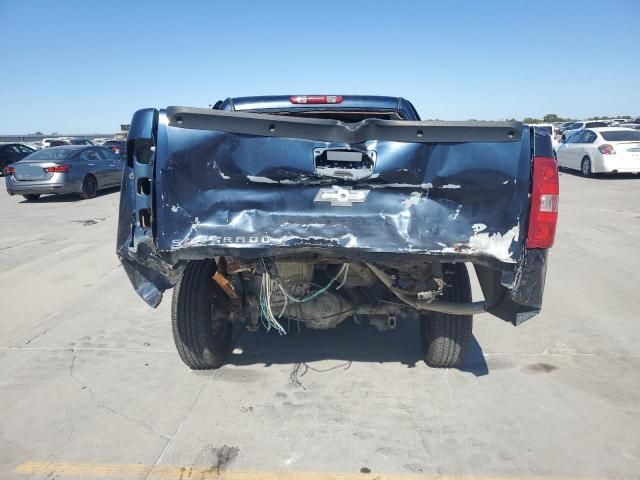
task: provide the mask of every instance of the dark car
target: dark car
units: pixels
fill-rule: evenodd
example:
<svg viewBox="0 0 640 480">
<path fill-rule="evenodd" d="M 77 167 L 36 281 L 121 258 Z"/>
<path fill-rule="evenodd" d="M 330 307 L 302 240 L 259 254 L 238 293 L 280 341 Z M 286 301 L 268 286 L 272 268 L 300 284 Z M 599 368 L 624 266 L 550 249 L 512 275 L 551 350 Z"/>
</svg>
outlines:
<svg viewBox="0 0 640 480">
<path fill-rule="evenodd" d="M 83 198 L 92 198 L 97 194 L 98 190 L 120 185 L 125 161 L 110 150 L 102 147 L 94 146 L 66 145 L 39 150 L 21 160 L 6 167 L 7 174 L 5 181 L 7 190 L 10 195 L 21 194 L 28 200 L 34 200 L 43 194 L 65 194 L 74 193 L 78 194 Z"/>
<path fill-rule="evenodd" d="M 4 175 L 4 171 L 5 167 L 12 163 L 16 162 L 37 150 L 19 143 L 9 143 L 7 144 L 0 144 L 0 175 Z"/>
<path fill-rule="evenodd" d="M 126 148 L 126 142 L 119 140 L 108 140 L 101 146 L 108 148 L 115 153 L 125 159 L 127 153 Z"/>
</svg>

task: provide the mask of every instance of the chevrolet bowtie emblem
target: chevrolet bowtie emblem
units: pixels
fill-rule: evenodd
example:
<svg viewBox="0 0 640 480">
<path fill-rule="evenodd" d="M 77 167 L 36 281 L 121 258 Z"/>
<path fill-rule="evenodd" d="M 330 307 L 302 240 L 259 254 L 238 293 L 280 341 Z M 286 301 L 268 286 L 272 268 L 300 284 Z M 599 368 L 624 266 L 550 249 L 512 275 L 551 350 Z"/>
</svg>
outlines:
<svg viewBox="0 0 640 480">
<path fill-rule="evenodd" d="M 330 202 L 332 206 L 351 206 L 355 203 L 363 203 L 366 199 L 369 193 L 369 190 L 353 190 L 336 186 L 329 188 L 321 188 L 318 192 L 313 202 Z"/>
</svg>

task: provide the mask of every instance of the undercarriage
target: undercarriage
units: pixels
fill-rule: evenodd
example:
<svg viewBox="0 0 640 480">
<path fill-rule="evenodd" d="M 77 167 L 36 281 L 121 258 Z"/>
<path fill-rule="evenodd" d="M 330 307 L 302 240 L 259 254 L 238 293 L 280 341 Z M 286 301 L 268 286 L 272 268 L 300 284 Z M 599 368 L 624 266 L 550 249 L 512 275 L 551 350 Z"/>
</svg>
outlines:
<svg viewBox="0 0 640 480">
<path fill-rule="evenodd" d="M 313 256 L 297 257 L 245 259 L 219 257 L 211 260 L 192 261 L 186 267 L 184 276 L 174 291 L 174 336 L 183 360 L 193 368 L 215 368 L 221 365 L 231 345 L 231 323 L 237 323 L 251 331 L 262 328 L 284 335 L 302 325 L 310 329 L 330 329 L 349 319 L 370 325 L 382 331 L 395 329 L 399 321 L 418 319 L 421 324 L 421 338 L 427 362 L 433 366 L 456 366 L 461 361 L 471 330 L 472 314 L 485 310 L 484 302 L 472 302 L 468 275 L 464 264 L 417 263 L 393 266 L 380 264 L 346 262 L 345 259 Z M 206 360 L 207 354 L 216 351 L 214 362 Z M 195 359 L 181 352 L 198 353 L 200 358 Z M 191 333 L 200 330 L 194 338 Z"/>
</svg>

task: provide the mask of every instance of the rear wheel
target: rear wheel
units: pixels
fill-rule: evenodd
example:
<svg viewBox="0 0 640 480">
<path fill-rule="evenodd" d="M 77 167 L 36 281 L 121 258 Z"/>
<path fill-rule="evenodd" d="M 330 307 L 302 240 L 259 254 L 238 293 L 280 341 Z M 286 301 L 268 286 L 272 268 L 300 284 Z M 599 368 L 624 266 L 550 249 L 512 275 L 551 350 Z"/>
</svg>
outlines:
<svg viewBox="0 0 640 480">
<path fill-rule="evenodd" d="M 212 279 L 216 269 L 214 260 L 191 261 L 186 268 L 182 278 L 174 288 L 172 307 L 172 323 L 174 340 L 179 354 L 183 362 L 192 369 L 213 369 L 221 367 L 230 350 L 232 337 L 232 325 L 229 319 L 229 312 L 230 308 L 228 297 Z"/>
<path fill-rule="evenodd" d="M 33 201 L 39 199 L 40 195 L 41 194 L 26 194 L 22 196 L 28 201 Z"/>
<path fill-rule="evenodd" d="M 84 179 L 82 184 L 82 188 L 80 194 L 80 198 L 85 199 L 94 198 L 96 195 L 98 190 L 97 179 L 92 175 L 87 175 Z"/>
<path fill-rule="evenodd" d="M 583 177 L 590 177 L 592 174 L 591 162 L 589 158 L 588 157 L 584 157 L 581 164 L 581 172 Z"/>
<path fill-rule="evenodd" d="M 420 325 L 422 345 L 426 363 L 432 367 L 456 367 L 461 363 L 472 334 L 472 315 L 453 315 L 436 312 L 432 312 L 421 316 Z M 464 263 L 444 265 L 445 279 L 448 285 L 442 296 L 443 300 L 461 303 L 472 302 L 471 290 L 468 272 Z"/>
</svg>

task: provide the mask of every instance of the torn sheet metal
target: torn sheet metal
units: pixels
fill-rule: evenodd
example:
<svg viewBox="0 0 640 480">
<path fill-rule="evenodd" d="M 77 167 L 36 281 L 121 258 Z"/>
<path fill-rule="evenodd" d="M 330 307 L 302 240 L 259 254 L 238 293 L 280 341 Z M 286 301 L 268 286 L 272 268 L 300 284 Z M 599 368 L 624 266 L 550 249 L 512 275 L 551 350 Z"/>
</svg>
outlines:
<svg viewBox="0 0 640 480">
<path fill-rule="evenodd" d="M 530 180 L 530 131 L 509 123 L 488 126 L 442 125 L 425 122 L 368 121 L 348 125 L 330 120 L 286 118 L 265 115 L 202 111 L 174 107 L 167 111 L 141 110 L 134 115 L 128 140 L 129 155 L 122 190 L 117 251 L 136 290 L 151 306 L 159 303 L 162 292 L 178 280 L 185 260 L 208 258 L 222 255 L 245 258 L 313 253 L 366 261 L 472 261 L 503 273 L 502 283 L 511 288 L 516 285 L 525 256 L 524 239 L 528 216 Z M 328 176 L 317 164 L 320 152 L 362 152 L 367 175 L 359 175 L 358 155 L 335 154 L 325 157 L 337 165 Z M 139 187 L 147 181 L 153 186 L 149 190 Z M 336 175 L 336 169 L 355 174 Z M 278 136 L 284 131 L 297 137 Z M 420 138 L 415 137 L 416 128 L 422 132 Z"/>
</svg>

